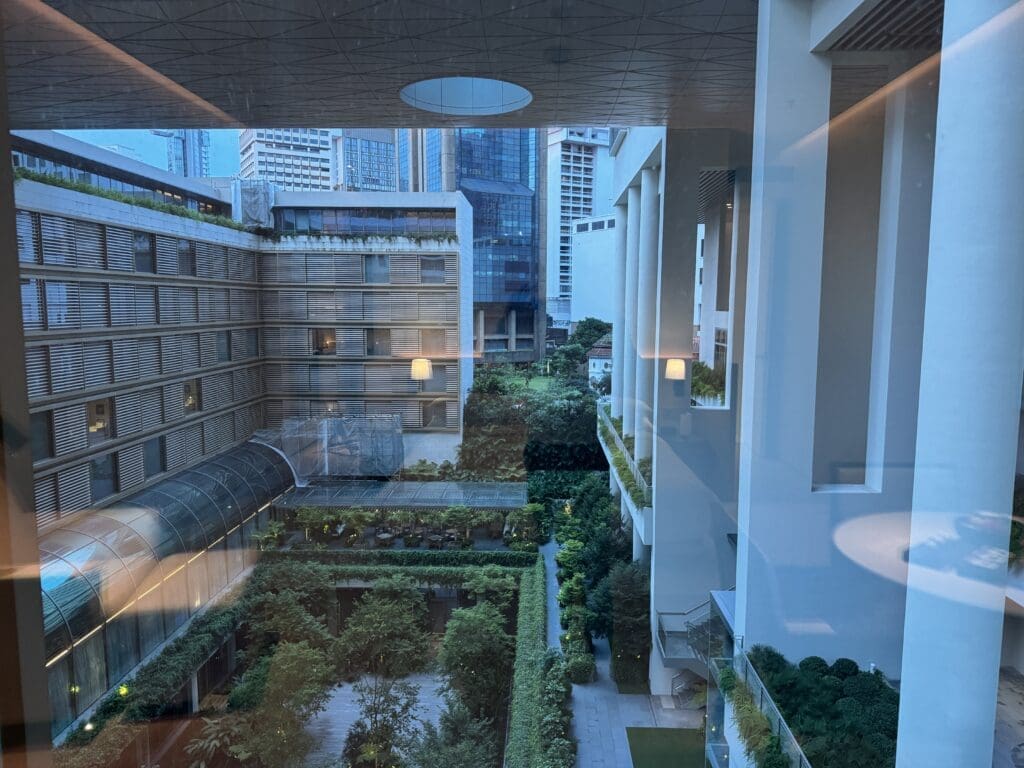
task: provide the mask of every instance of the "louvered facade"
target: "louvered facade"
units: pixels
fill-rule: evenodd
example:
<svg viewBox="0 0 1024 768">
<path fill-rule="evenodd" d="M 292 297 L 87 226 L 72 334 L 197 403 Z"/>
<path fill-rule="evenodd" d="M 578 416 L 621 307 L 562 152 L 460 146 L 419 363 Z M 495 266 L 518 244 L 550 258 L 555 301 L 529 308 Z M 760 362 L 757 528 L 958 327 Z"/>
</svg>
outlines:
<svg viewBox="0 0 1024 768">
<path fill-rule="evenodd" d="M 248 438 L 255 429 L 279 426 L 285 417 L 330 414 L 400 414 L 409 460 L 452 458 L 461 433 L 461 403 L 471 380 L 471 359 L 459 351 L 471 349 L 468 281 L 459 281 L 469 263 L 459 244 L 472 242 L 468 232 L 434 240 L 292 236 L 269 238 L 24 180 L 17 187 L 17 234 L 34 457 L 37 522 L 42 528 L 78 510 L 105 505 Z M 424 381 L 412 381 L 409 362 L 419 356 L 433 361 L 433 377 Z M 440 195 L 452 217 L 461 195 Z M 330 198 L 366 197 L 332 192 Z"/>
</svg>

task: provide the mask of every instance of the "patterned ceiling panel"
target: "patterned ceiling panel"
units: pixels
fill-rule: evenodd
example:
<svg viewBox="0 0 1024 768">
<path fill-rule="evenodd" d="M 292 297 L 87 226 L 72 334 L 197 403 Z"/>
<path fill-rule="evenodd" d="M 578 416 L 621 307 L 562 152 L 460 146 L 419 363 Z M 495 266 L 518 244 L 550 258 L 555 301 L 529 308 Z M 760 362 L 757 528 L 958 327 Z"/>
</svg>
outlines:
<svg viewBox="0 0 1024 768">
<path fill-rule="evenodd" d="M 521 111 L 490 118 L 459 118 L 458 124 L 524 126 L 669 124 L 682 127 L 747 126 L 751 120 L 757 0 L 276 0 L 18 0 L 3 0 L 11 121 L 14 128 L 197 126 L 431 126 L 443 119 L 405 105 L 397 94 L 409 82 L 446 75 L 474 75 L 510 80 L 531 90 L 534 102 Z"/>
</svg>

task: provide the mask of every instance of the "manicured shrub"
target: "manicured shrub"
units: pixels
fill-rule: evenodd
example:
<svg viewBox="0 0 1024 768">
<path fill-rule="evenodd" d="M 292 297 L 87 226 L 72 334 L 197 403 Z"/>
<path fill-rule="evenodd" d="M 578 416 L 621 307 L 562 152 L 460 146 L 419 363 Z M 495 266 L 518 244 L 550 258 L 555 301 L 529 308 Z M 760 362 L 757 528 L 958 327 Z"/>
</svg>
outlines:
<svg viewBox="0 0 1024 768">
<path fill-rule="evenodd" d="M 494 719 L 507 692 L 511 677 L 514 654 L 513 640 L 504 630 L 504 618 L 496 607 L 485 601 L 474 606 L 455 610 L 447 625 L 438 660 L 449 677 L 450 684 L 473 715 Z"/>
<path fill-rule="evenodd" d="M 566 670 L 568 678 L 574 683 L 579 684 L 584 684 L 592 682 L 596 679 L 596 665 L 594 655 L 590 653 L 576 653 L 568 656 L 566 660 Z"/>
<path fill-rule="evenodd" d="M 582 574 L 577 573 L 563 583 L 559 590 L 558 597 L 558 601 L 560 605 L 565 606 L 577 604 L 582 605 L 585 603 L 585 592 Z"/>
</svg>

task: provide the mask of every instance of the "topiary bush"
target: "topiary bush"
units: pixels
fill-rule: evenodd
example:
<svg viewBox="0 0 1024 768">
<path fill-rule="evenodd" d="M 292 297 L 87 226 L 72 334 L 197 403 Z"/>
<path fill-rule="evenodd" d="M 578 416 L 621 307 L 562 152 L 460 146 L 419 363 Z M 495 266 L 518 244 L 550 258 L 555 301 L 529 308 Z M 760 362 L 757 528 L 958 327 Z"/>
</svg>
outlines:
<svg viewBox="0 0 1024 768">
<path fill-rule="evenodd" d="M 591 653 L 575 653 L 567 657 L 565 663 L 567 676 L 572 683 L 579 684 L 585 684 L 593 682 L 597 677 L 595 656 Z"/>
</svg>

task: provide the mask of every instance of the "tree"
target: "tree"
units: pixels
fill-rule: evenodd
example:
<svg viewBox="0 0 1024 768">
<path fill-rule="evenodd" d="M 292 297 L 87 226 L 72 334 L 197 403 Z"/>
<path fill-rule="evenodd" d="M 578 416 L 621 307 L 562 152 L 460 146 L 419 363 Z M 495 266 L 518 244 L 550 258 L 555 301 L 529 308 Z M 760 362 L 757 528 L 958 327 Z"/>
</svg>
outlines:
<svg viewBox="0 0 1024 768">
<path fill-rule="evenodd" d="M 511 606 L 517 590 L 517 584 L 515 578 L 507 571 L 496 565 L 490 564 L 473 570 L 472 575 L 463 582 L 463 588 L 474 601 L 478 603 L 486 601 L 495 606 L 501 613 L 506 613 Z"/>
<path fill-rule="evenodd" d="M 594 384 L 594 388 L 597 393 L 601 395 L 610 395 L 612 388 L 612 377 L 609 372 L 605 372 Z"/>
<path fill-rule="evenodd" d="M 427 656 L 428 638 L 424 626 L 426 605 L 417 589 L 415 601 L 407 583 L 400 578 L 379 580 L 385 583 L 363 595 L 336 641 L 338 667 L 351 674 L 363 672 L 390 677 L 400 677 L 422 669 Z"/>
<path fill-rule="evenodd" d="M 612 661 L 612 674 L 617 683 L 641 683 L 647 679 L 648 659 L 651 643 L 649 607 L 649 581 L 647 573 L 636 563 L 618 563 L 611 569 L 609 576 L 609 588 L 612 608 L 611 629 Z"/>
<path fill-rule="evenodd" d="M 251 602 L 249 625 L 249 635 L 256 649 L 264 648 L 279 642 L 305 642 L 309 645 L 321 649 L 328 649 L 334 641 L 322 622 L 310 614 L 303 604 L 298 594 L 288 590 L 277 592 L 261 592 Z"/>
<path fill-rule="evenodd" d="M 475 606 L 454 611 L 446 629 L 439 658 L 440 664 L 449 677 L 451 685 L 474 716 L 494 718 L 506 696 L 510 681 L 513 656 L 513 640 L 504 630 L 504 619 L 496 607 L 485 601 Z"/>
<path fill-rule="evenodd" d="M 485 768 L 496 765 L 498 758 L 498 750 L 492 726 L 489 721 L 474 718 L 468 709 L 455 697 L 450 697 L 446 710 L 441 713 L 439 726 L 425 721 L 422 731 L 409 747 L 406 763 L 408 768 Z"/>
<path fill-rule="evenodd" d="M 409 742 L 413 734 L 416 719 L 413 715 L 417 705 L 419 687 L 379 676 L 375 676 L 354 684 L 353 688 L 361 709 L 360 719 L 353 724 L 347 735 L 342 755 L 344 764 L 351 767 L 362 766 L 369 768 L 390 768 L 398 763 L 397 753 Z"/>
<path fill-rule="evenodd" d="M 576 343 L 588 350 L 592 347 L 604 336 L 611 332 L 612 328 L 612 324 L 592 317 L 587 317 L 577 323 L 575 330 L 568 340 L 569 343 Z"/>
<path fill-rule="evenodd" d="M 185 747 L 185 751 L 192 759 L 189 768 L 203 768 L 230 761 L 232 765 L 242 766 L 250 762 L 252 756 L 241 743 L 250 732 L 249 725 L 244 719 L 235 715 L 226 715 L 218 718 L 202 718 L 204 724 L 200 732 L 200 736 L 190 741 Z"/>
<path fill-rule="evenodd" d="M 251 717 L 252 727 L 243 745 L 246 753 L 257 756 L 264 768 L 288 768 L 301 764 L 312 745 L 312 736 L 305 730 L 306 723 L 326 706 L 329 686 L 333 683 L 332 668 L 325 653 L 304 643 L 280 643 L 273 653 L 262 703 Z"/>
</svg>

